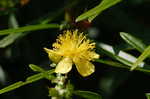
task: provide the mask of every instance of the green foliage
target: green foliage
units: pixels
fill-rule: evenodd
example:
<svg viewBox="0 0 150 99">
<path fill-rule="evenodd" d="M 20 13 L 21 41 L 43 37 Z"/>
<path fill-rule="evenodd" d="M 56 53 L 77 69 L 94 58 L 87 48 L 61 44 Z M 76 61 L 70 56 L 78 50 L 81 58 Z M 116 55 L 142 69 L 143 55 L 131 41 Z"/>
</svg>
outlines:
<svg viewBox="0 0 150 99">
<path fill-rule="evenodd" d="M 12 0 L 1 0 L 0 3 L 0 7 L 8 8 L 13 7 L 14 7 L 14 6 L 16 2 L 15 2 Z"/>
<path fill-rule="evenodd" d="M 54 73 L 54 70 L 47 70 L 49 71 L 44 71 L 42 72 L 31 76 L 26 79 L 25 82 L 21 81 L 19 81 L 2 89 L 0 90 L 0 94 L 2 94 L 13 90 L 20 87 L 34 82 L 44 78 L 50 78 L 46 76 L 49 75 L 50 75 Z M 30 68 L 31 66 L 34 71 L 36 66 L 36 71 L 38 67 L 38 69 L 41 68 L 36 65 L 30 65 Z M 51 79 L 53 79 L 52 77 Z"/>
<path fill-rule="evenodd" d="M 145 61 L 144 63 L 144 59 L 148 58 L 150 54 L 150 46 L 148 46 L 144 43 L 139 38 L 135 37 L 129 33 L 121 32 L 120 33 L 121 38 L 125 41 L 125 42 L 136 50 L 137 50 L 142 53 L 138 58 L 137 58 L 128 52 L 127 54 L 123 48 L 122 50 L 118 49 L 118 46 L 114 47 L 110 45 L 102 43 L 97 43 L 97 47 L 99 52 L 100 52 L 100 55 L 103 54 L 108 56 L 110 58 L 106 59 L 108 60 L 100 59 L 95 60 L 96 62 L 108 65 L 109 66 L 126 69 L 131 70 L 135 70 L 140 71 L 146 73 L 150 73 L 150 69 L 149 69 L 145 67 L 149 67 Z M 9 13 L 10 15 L 10 20 L 8 20 L 9 24 L 8 26 L 9 28 L 4 30 L 0 30 L 0 36 L 3 37 L 0 41 L 0 48 L 5 48 L 13 43 L 18 39 L 28 34 L 29 32 L 34 31 L 45 29 L 59 29 L 70 28 L 72 24 L 66 24 L 70 26 L 66 27 L 65 27 L 66 23 L 65 23 L 61 25 L 56 23 L 57 24 L 52 24 L 51 21 L 62 14 L 67 8 L 71 8 L 72 6 L 77 4 L 77 3 L 82 0 L 70 0 L 70 1 L 67 6 L 63 7 L 57 11 L 53 13 L 50 13 L 46 18 L 42 16 L 43 19 L 39 20 L 38 20 L 33 24 L 28 24 L 28 26 L 19 27 L 15 15 Z M 66 79 L 64 75 L 63 74 L 64 77 L 62 81 L 61 75 L 54 75 L 54 70 L 45 70 L 37 65 L 31 64 L 29 66 L 31 70 L 38 73 L 31 76 L 27 77 L 25 81 L 19 81 L 0 90 L 0 94 L 11 91 L 22 86 L 29 84 L 42 79 L 45 78 L 49 80 L 54 84 L 60 84 L 60 85 L 65 91 L 62 97 L 66 97 L 64 98 L 69 99 L 72 95 L 76 95 L 82 98 L 89 99 L 102 99 L 102 96 L 97 93 L 92 92 L 88 91 L 74 90 L 75 89 L 73 85 L 68 81 L 66 81 Z M 87 20 L 92 21 L 100 14 L 105 10 L 117 4 L 123 0 L 102 0 L 99 5 L 98 5 L 77 17 L 75 21 L 78 22 L 83 20 Z M 60 95 L 60 89 L 54 88 L 57 86 L 49 88 L 49 92 L 50 96 L 55 97 L 59 97 Z M 1 2 L 0 0 L 0 5 L 5 8 L 10 7 L 14 7 L 14 6 L 17 2 L 12 3 L 12 0 L 8 0 L 6 3 L 7 0 L 2 0 Z M 150 99 L 150 95 L 148 92 L 146 95 L 148 99 Z"/>
<path fill-rule="evenodd" d="M 74 94 L 83 98 L 88 99 L 102 99 L 102 96 L 97 93 L 95 93 L 90 91 L 86 91 L 76 90 L 78 91 L 74 91 Z"/>
<path fill-rule="evenodd" d="M 102 2 L 100 4 L 86 12 L 82 14 L 76 18 L 76 22 L 77 22 L 88 19 L 90 21 L 91 21 L 103 11 L 118 3 L 122 1 L 123 0 L 102 0 Z"/>
<path fill-rule="evenodd" d="M 43 29 L 56 28 L 60 28 L 60 25 L 56 24 L 48 24 L 46 23 L 50 21 L 46 21 L 46 22 L 44 21 L 48 19 L 45 19 L 45 20 L 40 23 L 42 24 L 32 25 L 21 27 L 19 27 L 18 23 L 14 14 L 11 14 L 9 18 L 9 24 L 11 28 L 10 29 L 0 30 L 0 35 L 9 35 L 7 36 L 6 36 L 2 39 L 0 41 L 0 48 L 4 48 L 15 42 L 16 40 L 28 34 L 27 32 L 32 31 L 40 30 Z M 42 23 L 43 22 L 45 23 Z"/>
<path fill-rule="evenodd" d="M 150 93 L 146 93 L 146 95 L 147 99 L 150 99 Z"/>
<path fill-rule="evenodd" d="M 58 91 L 54 88 L 49 88 L 49 96 L 54 97 L 58 97 L 59 95 Z"/>
<path fill-rule="evenodd" d="M 148 46 L 144 51 L 138 58 L 134 64 L 133 65 L 131 69 L 132 70 L 134 70 L 139 64 L 143 62 L 143 60 L 147 58 L 150 54 L 150 46 Z"/>
<path fill-rule="evenodd" d="M 142 61 L 149 56 L 150 51 L 150 47 L 147 48 L 139 58 L 137 58 L 130 54 L 116 48 L 114 48 L 111 46 L 103 43 L 99 43 L 98 48 L 100 52 L 105 54 L 114 59 L 120 62 L 121 62 L 121 64 L 117 62 L 105 60 L 95 60 L 98 62 L 109 65 L 115 67 L 125 68 L 130 69 L 132 68 L 133 69 L 139 70 L 140 71 L 149 73 L 150 71 L 148 68 L 144 68 L 147 67 L 149 67 L 149 65 L 148 65 L 144 62 Z M 141 68 L 136 68 L 138 66 Z"/>
<path fill-rule="evenodd" d="M 140 41 L 140 39 L 133 36 L 128 33 L 122 32 L 120 32 L 120 36 L 130 45 L 134 48 L 141 52 L 143 52 L 146 47 L 146 46 L 142 41 L 141 39 Z"/>
<path fill-rule="evenodd" d="M 120 62 L 128 66 L 132 66 L 133 64 L 137 59 L 137 58 L 130 54 L 116 48 L 114 48 L 114 47 L 103 43 L 99 43 L 98 46 L 99 50 L 103 53 L 107 55 Z"/>
<path fill-rule="evenodd" d="M 0 40 L 0 48 L 4 48 L 15 42 L 16 40 L 24 35 L 23 33 L 13 33 L 9 34 L 9 35 L 4 37 L 4 38 Z M 9 18 L 9 26 L 12 28 L 17 29 L 18 27 L 18 23 L 14 14 L 11 14 Z"/>
<path fill-rule="evenodd" d="M 112 67 L 121 68 L 130 70 L 132 68 L 128 66 L 118 62 L 109 60 L 98 59 L 94 61 L 104 64 L 105 64 Z M 141 68 L 135 68 L 135 70 L 140 71 L 146 73 L 150 73 L 150 70 L 149 69 Z"/>
<path fill-rule="evenodd" d="M 137 59 L 133 64 L 133 67 L 132 65 L 131 70 L 133 70 L 137 67 L 138 67 L 139 64 L 143 62 L 143 60 L 147 58 L 148 56 L 149 58 L 150 52 L 150 46 L 146 48 L 146 45 L 142 42 L 143 41 L 133 36 L 128 33 L 120 32 L 120 36 L 130 45 L 134 48 L 141 52 L 143 52 Z"/>
<path fill-rule="evenodd" d="M 38 30 L 45 29 L 53 28 L 57 28 L 61 27 L 57 24 L 39 24 L 37 25 L 32 25 L 16 28 L 18 29 L 8 29 L 2 30 L 0 31 L 0 35 L 5 35 L 13 33 L 25 32 Z"/>
<path fill-rule="evenodd" d="M 59 28 L 61 27 L 57 24 L 44 24 L 32 25 L 21 27 L 19 27 L 16 19 L 14 14 L 11 14 L 9 20 L 9 24 L 11 28 L 11 29 L 0 30 L 0 35 L 9 35 L 7 36 L 6 36 L 2 39 L 0 41 L 0 48 L 4 48 L 15 42 L 16 40 L 24 36 L 25 35 L 26 35 L 28 34 L 24 32 L 26 32 L 38 30 L 43 29 L 55 28 Z"/>
<path fill-rule="evenodd" d="M 22 27 L 18 27 L 17 23 L 13 22 L 17 20 L 11 18 L 11 22 L 13 25 L 11 26 L 15 26 L 11 29 L 0 30 L 0 35 L 9 35 L 7 36 L 6 36 L 2 39 L 0 41 L 0 48 L 4 48 L 15 42 L 15 41 L 25 35 L 26 35 L 28 34 L 23 32 L 26 32 L 38 30 L 44 29 L 55 28 L 59 28 L 61 27 L 57 24 L 46 24 L 32 25 Z"/>
<path fill-rule="evenodd" d="M 27 32 L 39 30 L 43 29 L 58 28 L 62 28 L 61 26 L 63 25 L 55 24 L 46 24 L 50 22 L 60 15 L 61 15 L 65 8 L 65 7 L 63 8 L 62 9 L 57 11 L 54 14 L 53 12 L 53 16 L 50 15 L 44 18 L 37 20 L 36 23 L 40 23 L 41 24 L 32 25 L 21 27 L 19 27 L 15 16 L 14 13 L 10 13 L 9 22 L 11 26 L 11 28 L 3 30 L 0 30 L 0 35 L 9 35 L 7 36 L 6 36 L 2 39 L 0 41 L 0 48 L 4 48 L 10 45 L 16 41 L 18 39 L 28 34 L 29 33 L 24 33 L 22 32 Z M 72 1 L 74 2 L 71 2 L 67 5 L 65 6 L 70 7 L 74 5 L 77 4 L 77 1 Z M 1 3 L 7 3 L 6 0 L 4 0 L 0 2 Z M 13 2 L 10 0 L 9 0 L 9 1 Z"/>
<path fill-rule="evenodd" d="M 41 73 L 28 77 L 24 83 L 27 84 L 32 83 L 41 79 L 45 77 L 44 76 L 42 73 Z"/>
<path fill-rule="evenodd" d="M 0 94 L 5 93 L 9 91 L 11 91 L 24 85 L 25 84 L 21 81 L 15 83 L 11 85 L 9 85 L 9 86 L 4 88 L 0 90 Z"/>
<path fill-rule="evenodd" d="M 66 99 L 70 99 L 71 95 L 72 96 L 74 89 L 74 87 L 70 82 L 69 80 L 66 86 L 66 89 L 67 91 L 65 95 Z"/>
<path fill-rule="evenodd" d="M 4 38 L 0 40 L 0 48 L 4 48 L 15 42 L 16 40 L 17 39 L 23 36 L 23 34 L 21 33 L 17 33 L 13 34 L 9 34 L 9 35 L 4 37 Z"/>
<path fill-rule="evenodd" d="M 36 72 L 45 72 L 43 71 L 45 70 L 40 67 L 34 64 L 29 64 L 30 69 Z"/>
</svg>

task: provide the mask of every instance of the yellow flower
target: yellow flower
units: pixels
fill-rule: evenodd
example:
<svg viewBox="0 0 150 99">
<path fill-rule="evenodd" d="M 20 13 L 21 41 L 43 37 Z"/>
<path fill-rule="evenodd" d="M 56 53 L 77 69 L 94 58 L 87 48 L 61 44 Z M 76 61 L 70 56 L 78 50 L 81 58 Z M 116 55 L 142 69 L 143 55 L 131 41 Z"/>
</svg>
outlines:
<svg viewBox="0 0 150 99">
<path fill-rule="evenodd" d="M 58 37 L 58 38 L 54 44 L 52 45 L 53 47 L 53 49 L 50 49 L 44 48 L 47 53 L 48 53 L 49 59 L 53 62 L 57 64 L 55 71 L 56 73 L 60 73 L 65 74 L 69 72 L 72 68 L 72 66 L 74 63 L 76 67 L 78 72 L 84 77 L 91 75 L 95 70 L 95 68 L 93 64 L 89 61 L 100 58 L 99 57 L 99 55 L 94 51 L 95 45 L 96 44 L 92 42 L 88 39 L 86 37 L 83 33 L 79 33 L 78 30 L 73 31 L 69 30 L 65 31 L 64 30 L 64 34 L 60 34 Z"/>
</svg>

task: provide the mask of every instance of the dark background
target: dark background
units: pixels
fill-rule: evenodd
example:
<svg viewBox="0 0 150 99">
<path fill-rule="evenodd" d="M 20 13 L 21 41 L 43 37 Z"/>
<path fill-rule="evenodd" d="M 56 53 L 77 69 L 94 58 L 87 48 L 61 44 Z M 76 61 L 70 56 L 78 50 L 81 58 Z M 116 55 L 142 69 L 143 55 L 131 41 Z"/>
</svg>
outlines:
<svg viewBox="0 0 150 99">
<path fill-rule="evenodd" d="M 97 17 L 91 24 L 90 29 L 96 29 L 99 35 L 93 39 L 115 46 L 125 44 L 119 35 L 119 32 L 126 32 L 130 33 L 135 36 L 141 38 L 146 44 L 150 44 L 150 12 L 149 14 L 150 6 L 150 0 L 123 0 L 122 2 L 106 10 Z M 75 89 L 88 90 L 93 91 L 99 93 L 103 96 L 103 99 L 146 99 L 145 94 L 146 93 L 150 92 L 150 76 L 141 72 L 136 71 L 132 72 L 125 69 L 112 68 L 112 67 L 99 63 L 95 63 L 96 72 L 90 76 L 86 78 L 81 77 L 75 69 L 69 74 L 71 81 L 75 86 Z M 1 80 L 0 85 L 0 89 L 11 84 L 18 81 L 24 81 L 26 78 L 35 73 L 29 69 L 28 64 L 36 64 L 41 66 L 46 69 L 49 69 L 49 65 L 50 63 L 46 53 L 44 52 L 43 47 L 50 47 L 55 40 L 58 34 L 62 32 L 57 29 L 50 29 L 48 30 L 44 30 L 36 31 L 32 32 L 25 36 L 19 39 L 14 43 L 6 48 L 0 50 L 0 64 L 2 68 L 3 72 L 5 72 L 4 80 Z M 64 14 L 66 10 L 70 15 L 74 18 L 82 13 L 87 10 L 99 4 L 99 0 L 31 0 L 26 6 L 22 7 L 16 7 L 16 16 L 20 26 L 23 26 L 36 23 L 36 20 L 45 17 L 49 15 L 53 16 L 57 12 L 64 7 L 70 2 L 77 1 L 77 3 L 73 6 L 68 8 L 56 17 L 51 23 L 57 23 L 59 24 L 64 22 Z M 47 87 L 50 86 L 50 82 L 45 79 L 38 81 L 33 83 L 22 87 L 10 92 L 0 95 L 0 99 L 48 99 L 48 91 Z M 8 15 L 0 15 L 0 28 L 2 29 L 7 28 Z M 140 55 L 135 50 L 134 55 Z"/>
</svg>

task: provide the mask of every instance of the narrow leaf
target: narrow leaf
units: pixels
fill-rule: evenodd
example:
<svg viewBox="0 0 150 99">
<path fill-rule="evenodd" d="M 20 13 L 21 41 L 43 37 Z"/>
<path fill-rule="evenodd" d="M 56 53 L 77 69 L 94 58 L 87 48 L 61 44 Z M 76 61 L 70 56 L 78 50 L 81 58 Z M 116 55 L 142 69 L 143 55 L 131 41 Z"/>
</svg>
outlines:
<svg viewBox="0 0 150 99">
<path fill-rule="evenodd" d="M 7 36 L 6 36 L 0 40 L 0 48 L 4 48 L 8 46 L 14 42 L 14 41 L 24 35 L 22 34 L 24 33 L 17 33 L 13 34 L 14 33 L 10 34 Z M 19 27 L 18 23 L 14 14 L 11 14 L 9 18 L 9 27 L 16 29 Z"/>
<path fill-rule="evenodd" d="M 126 65 L 131 66 L 133 66 L 133 64 L 137 59 L 137 58 L 133 56 L 128 53 L 124 52 L 125 51 L 119 50 L 117 49 L 112 47 L 112 46 L 102 43 L 98 43 L 100 44 L 96 47 L 100 49 L 98 50 L 108 55 L 114 59 L 115 59 Z M 145 64 L 146 63 L 142 62 L 138 65 L 141 67 L 143 67 Z"/>
<path fill-rule="evenodd" d="M 75 91 L 73 92 L 74 94 L 86 99 L 102 99 L 102 96 L 97 93 L 96 93 L 89 91 L 83 91 L 77 90 L 79 91 Z"/>
<path fill-rule="evenodd" d="M 50 70 L 48 71 L 44 71 L 44 72 L 33 75 L 27 78 L 25 82 L 20 81 L 8 86 L 9 87 L 6 87 L 0 90 L 0 94 L 11 91 L 22 86 L 32 83 L 39 80 L 43 78 L 47 78 L 47 75 L 52 75 L 50 74 L 54 73 L 54 70 Z M 52 76 L 51 79 L 53 79 Z M 46 75 L 46 76 L 45 77 L 45 75 Z"/>
<path fill-rule="evenodd" d="M 146 95 L 147 99 L 150 99 L 150 93 L 146 93 Z"/>
<path fill-rule="evenodd" d="M 21 81 L 15 83 L 11 85 L 9 85 L 9 86 L 4 88 L 0 90 L 0 94 L 13 90 L 20 87 L 21 86 L 25 84 Z"/>
<path fill-rule="evenodd" d="M 38 66 L 33 64 L 29 64 L 30 69 L 31 69 L 36 72 L 44 72 L 44 68 L 43 70 L 42 68 Z"/>
<path fill-rule="evenodd" d="M 120 36 L 130 45 L 134 48 L 141 52 L 143 52 L 146 47 L 146 45 L 139 39 L 133 36 L 128 33 L 122 32 L 120 32 Z"/>
<path fill-rule="evenodd" d="M 14 41 L 24 35 L 21 33 L 16 33 L 14 34 L 10 34 L 2 39 L 0 41 L 0 48 L 4 48 L 12 44 L 13 42 L 14 44 Z"/>
<path fill-rule="evenodd" d="M 104 64 L 106 64 L 108 66 L 119 68 L 127 69 L 130 70 L 130 67 L 126 65 L 113 61 L 107 60 L 98 59 L 94 61 Z M 146 73 L 150 73 L 150 69 L 141 68 L 137 68 L 134 70 L 140 71 Z"/>
<path fill-rule="evenodd" d="M 88 18 L 89 23 L 90 22 L 92 22 L 92 20 L 93 20 L 100 14 L 95 14 L 91 16 Z"/>
<path fill-rule="evenodd" d="M 39 80 L 43 78 L 48 78 L 46 77 L 50 75 L 55 72 L 53 71 L 55 70 L 51 70 L 47 71 L 44 71 L 40 73 L 34 75 L 27 78 L 25 82 L 26 84 L 34 82 Z"/>
<path fill-rule="evenodd" d="M 13 14 L 10 14 L 8 22 L 9 28 L 18 28 L 19 26 L 18 22 L 16 18 L 15 13 L 11 13 Z"/>
<path fill-rule="evenodd" d="M 54 73 L 54 69 L 46 72 L 43 72 L 44 77 L 49 80 L 51 80 L 55 78 L 55 76 L 54 75 L 50 75 Z"/>
<path fill-rule="evenodd" d="M 76 18 L 76 22 L 77 22 L 87 19 L 90 21 L 91 21 L 98 15 L 103 11 L 107 9 L 108 8 L 109 8 L 114 5 L 122 1 L 123 0 L 103 0 L 100 4 L 86 12 L 82 14 Z"/>
<path fill-rule="evenodd" d="M 39 73 L 39 74 L 34 75 L 27 78 L 25 83 L 28 84 L 28 83 L 32 83 L 41 79 L 45 77 L 41 74 L 43 73 Z"/>
<path fill-rule="evenodd" d="M 138 58 L 136 61 L 135 63 L 134 61 L 133 67 L 132 65 L 131 70 L 134 70 L 137 66 L 138 68 L 139 64 L 143 62 L 143 60 L 147 58 L 150 54 L 150 46 L 148 46 L 144 51 Z"/>
<path fill-rule="evenodd" d="M 22 32 L 32 31 L 44 29 L 54 28 L 58 28 L 61 27 L 57 24 L 40 24 L 36 25 L 31 25 L 22 27 L 15 29 L 8 29 L 2 30 L 0 31 L 0 35 L 5 35 L 13 33 L 17 33 Z"/>
<path fill-rule="evenodd" d="M 94 61 L 105 64 L 110 66 L 115 67 L 123 68 L 130 69 L 130 67 L 117 62 L 108 60 L 106 60 L 98 59 Z"/>
</svg>

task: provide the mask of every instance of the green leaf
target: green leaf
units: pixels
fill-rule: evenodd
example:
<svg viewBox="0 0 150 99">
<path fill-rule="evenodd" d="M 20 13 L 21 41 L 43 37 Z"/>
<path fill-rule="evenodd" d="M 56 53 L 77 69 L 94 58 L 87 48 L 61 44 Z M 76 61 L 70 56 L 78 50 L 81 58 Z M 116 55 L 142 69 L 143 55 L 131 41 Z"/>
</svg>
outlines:
<svg viewBox="0 0 150 99">
<path fill-rule="evenodd" d="M 2 94 L 6 92 L 11 91 L 22 86 L 23 85 L 25 84 L 21 81 L 15 83 L 11 85 L 9 85 L 9 86 L 4 88 L 0 90 L 0 94 Z"/>
<path fill-rule="evenodd" d="M 120 36 L 130 45 L 134 48 L 141 52 L 143 52 L 146 47 L 146 45 L 139 39 L 133 36 L 128 33 L 122 32 L 120 32 Z"/>
<path fill-rule="evenodd" d="M 106 54 L 114 59 L 115 59 L 124 64 L 129 66 L 133 66 L 133 64 L 137 59 L 137 58 L 128 53 L 124 52 L 125 51 L 119 50 L 117 49 L 112 47 L 112 46 L 102 43 L 99 43 L 97 47 L 97 49 L 98 47 L 100 52 L 101 50 L 101 52 Z M 143 62 L 138 65 L 141 67 L 142 67 L 146 64 Z"/>
<path fill-rule="evenodd" d="M 54 74 L 54 70 L 50 70 L 48 71 L 42 71 L 41 73 L 37 74 L 34 75 L 27 78 L 25 82 L 26 84 L 34 82 L 39 80 L 43 78 L 47 78 L 47 76 L 52 74 L 53 72 Z"/>
<path fill-rule="evenodd" d="M 4 35 L 11 34 L 3 38 L 0 42 L 0 48 L 3 48 L 8 46 L 16 41 L 17 39 L 22 37 L 23 36 L 27 35 L 27 33 L 18 33 L 17 35 L 16 32 L 14 33 L 13 34 L 11 30 L 13 29 L 11 29 L 7 31 L 4 31 L 6 33 L 3 33 L 3 30 L 1 31 L 0 35 Z M 63 8 L 60 9 L 62 10 L 58 9 L 60 10 L 53 12 L 55 13 L 49 13 L 48 16 L 47 16 L 43 18 L 43 17 L 38 20 L 37 20 L 34 22 L 31 23 L 34 24 L 32 23 L 36 24 L 35 23 L 45 24 L 49 23 L 56 18 L 62 14 L 63 14 L 63 12 L 67 5 L 67 7 L 70 7 L 76 5 L 78 2 L 79 1 L 74 1 L 69 3 Z M 11 27 L 12 28 L 18 28 L 19 26 L 15 17 L 15 15 L 16 14 L 12 13 L 9 18 L 9 22 L 10 20 L 9 24 Z M 57 24 L 50 24 L 53 26 L 39 28 L 39 29 L 38 28 L 39 25 L 33 25 L 31 26 L 36 26 L 32 29 L 34 30 L 31 29 L 27 26 L 24 27 L 24 28 L 26 27 L 27 30 L 25 30 L 26 31 L 31 31 L 35 30 L 35 28 L 37 26 L 37 29 L 36 30 L 43 29 L 52 28 L 59 28 L 59 25 Z M 23 32 L 25 31 L 23 29 Z M 19 31 L 18 29 L 17 32 Z M 42 26 L 44 26 L 43 24 Z M 14 29 L 13 31 L 15 31 Z"/>
<path fill-rule="evenodd" d="M 146 93 L 146 95 L 147 99 L 150 99 L 150 93 Z"/>
<path fill-rule="evenodd" d="M 5 35 L 9 34 L 9 35 L 0 40 L 0 48 L 4 48 L 15 42 L 15 41 L 26 34 L 27 33 L 22 33 L 24 32 L 38 30 L 42 29 L 55 28 L 59 28 L 59 25 L 57 24 L 46 24 L 42 25 L 33 25 L 17 28 L 16 26 L 12 27 L 16 29 L 10 29 L 2 30 L 0 31 L 0 35 Z M 14 21 L 13 23 L 15 23 Z"/>
<path fill-rule="evenodd" d="M 44 77 L 45 78 L 49 80 L 51 80 L 55 78 L 55 76 L 54 75 L 50 75 L 54 73 L 54 68 L 53 70 L 45 72 L 42 72 L 42 73 Z"/>
<path fill-rule="evenodd" d="M 43 70 L 42 68 L 38 66 L 33 64 L 29 64 L 30 69 L 31 69 L 36 72 L 44 72 L 44 68 Z"/>
<path fill-rule="evenodd" d="M 66 88 L 65 99 L 70 99 L 70 96 L 71 98 L 74 90 L 74 87 L 70 82 L 69 80 L 67 84 L 66 83 Z"/>
<path fill-rule="evenodd" d="M 44 75 L 41 73 L 34 75 L 27 78 L 25 82 L 26 84 L 31 83 L 32 83 L 41 79 L 44 78 Z"/>
<path fill-rule="evenodd" d="M 94 20 L 99 14 L 100 13 L 96 14 L 95 14 L 89 17 L 88 20 L 89 22 L 93 22 L 91 21 Z"/>
<path fill-rule="evenodd" d="M 44 71 L 41 73 L 36 74 L 29 77 L 24 81 L 26 82 L 20 81 L 8 86 L 9 87 L 6 87 L 0 90 L 0 94 L 11 91 L 22 86 L 29 84 L 44 78 L 48 78 L 44 75 L 50 75 L 55 72 L 53 71 L 55 70 L 51 70 L 47 71 Z"/>
<path fill-rule="evenodd" d="M 91 21 L 98 15 L 103 11 L 107 9 L 108 8 L 109 8 L 114 5 L 122 1 L 123 0 L 103 0 L 100 4 L 86 12 L 82 14 L 76 18 L 76 22 L 77 22 L 87 19 L 90 21 Z"/>
<path fill-rule="evenodd" d="M 111 66 L 116 67 L 123 68 L 130 69 L 130 67 L 122 64 L 121 63 L 109 60 L 96 59 L 95 61 L 101 63 Z"/>
<path fill-rule="evenodd" d="M 105 64 L 112 67 L 121 68 L 130 70 L 131 67 L 128 66 L 114 61 L 106 60 L 98 59 L 94 61 L 104 64 Z M 150 70 L 149 69 L 141 68 L 137 68 L 134 70 L 140 71 L 146 73 L 150 73 Z"/>
<path fill-rule="evenodd" d="M 59 97 L 59 93 L 57 89 L 56 91 L 56 88 L 49 88 L 49 95 L 47 96 L 53 97 Z M 57 99 L 58 98 L 56 98 L 56 99 Z"/>
<path fill-rule="evenodd" d="M 17 33 L 13 34 L 14 33 L 10 34 L 2 39 L 0 41 L 0 48 L 4 48 L 8 46 L 14 42 L 14 41 L 24 35 L 22 34 L 24 33 Z M 18 28 L 18 23 L 14 14 L 11 14 L 9 18 L 9 27 L 14 28 L 14 29 Z"/>
<path fill-rule="evenodd" d="M 76 95 L 77 95 L 86 99 L 102 99 L 102 96 L 97 93 L 96 93 L 89 91 L 81 91 L 80 90 L 72 92 Z"/>
<path fill-rule="evenodd" d="M 144 51 L 138 58 L 134 63 L 132 67 L 131 66 L 131 70 L 134 70 L 137 66 L 138 68 L 139 64 L 143 62 L 143 60 L 147 58 L 150 54 L 150 46 L 148 46 Z"/>
<path fill-rule="evenodd" d="M 0 41 L 0 48 L 4 48 L 12 44 L 12 42 L 13 44 L 15 40 L 19 38 L 24 34 L 20 33 L 16 33 L 14 34 L 10 34 L 2 39 Z"/>
<path fill-rule="evenodd" d="M 40 24 L 36 25 L 31 25 L 22 27 L 15 29 L 8 29 L 2 30 L 0 31 L 0 35 L 5 35 L 13 33 L 17 33 L 22 32 L 32 31 L 44 29 L 54 28 L 58 28 L 61 26 L 58 24 Z"/>
<path fill-rule="evenodd" d="M 10 29 L 11 28 L 18 28 L 19 26 L 19 25 L 16 18 L 15 13 L 11 13 L 9 17 L 8 24 Z"/>
</svg>

